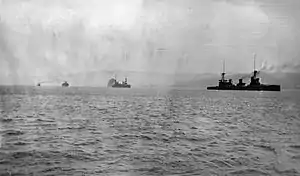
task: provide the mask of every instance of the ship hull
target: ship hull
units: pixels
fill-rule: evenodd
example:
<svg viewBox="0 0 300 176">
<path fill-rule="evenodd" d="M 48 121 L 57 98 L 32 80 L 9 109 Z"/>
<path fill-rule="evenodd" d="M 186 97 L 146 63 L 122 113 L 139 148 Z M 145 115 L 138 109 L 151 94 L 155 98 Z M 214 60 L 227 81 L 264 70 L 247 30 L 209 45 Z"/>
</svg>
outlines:
<svg viewBox="0 0 300 176">
<path fill-rule="evenodd" d="M 234 90 L 251 91 L 281 91 L 281 89 L 280 85 L 262 85 L 258 86 L 248 86 L 240 87 L 236 86 L 230 87 L 221 87 L 217 86 L 207 87 L 207 90 Z"/>
<path fill-rule="evenodd" d="M 131 88 L 131 85 L 113 85 L 110 87 L 115 88 Z"/>
</svg>

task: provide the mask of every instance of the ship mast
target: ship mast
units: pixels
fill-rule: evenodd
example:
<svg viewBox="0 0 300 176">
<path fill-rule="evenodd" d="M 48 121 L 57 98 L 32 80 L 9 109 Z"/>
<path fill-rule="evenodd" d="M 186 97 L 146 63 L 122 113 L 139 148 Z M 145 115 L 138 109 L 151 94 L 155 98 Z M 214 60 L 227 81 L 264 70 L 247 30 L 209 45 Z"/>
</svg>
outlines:
<svg viewBox="0 0 300 176">
<path fill-rule="evenodd" d="M 255 68 L 256 62 L 255 64 L 256 58 L 256 53 L 253 54 L 254 70 L 254 75 L 253 75 L 255 79 L 256 77 L 257 72 Z"/>
<path fill-rule="evenodd" d="M 224 82 L 225 78 L 225 58 L 223 61 L 223 71 L 221 75 L 222 75 L 222 82 Z"/>
<path fill-rule="evenodd" d="M 225 58 L 223 61 L 223 73 L 225 73 Z"/>
<path fill-rule="evenodd" d="M 255 61 L 256 57 L 256 53 L 253 54 L 254 67 L 254 72 L 255 70 L 255 64 L 256 66 Z"/>
<path fill-rule="evenodd" d="M 125 59 L 125 63 L 127 60 L 127 51 L 125 51 L 124 53 Z"/>
</svg>

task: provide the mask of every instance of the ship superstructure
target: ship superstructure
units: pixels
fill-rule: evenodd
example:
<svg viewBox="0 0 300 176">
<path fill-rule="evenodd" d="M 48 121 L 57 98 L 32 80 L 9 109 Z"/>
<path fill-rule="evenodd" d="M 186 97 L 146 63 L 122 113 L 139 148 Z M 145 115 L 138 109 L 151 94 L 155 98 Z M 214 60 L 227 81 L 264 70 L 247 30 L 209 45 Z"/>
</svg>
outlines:
<svg viewBox="0 0 300 176">
<path fill-rule="evenodd" d="M 118 88 L 131 88 L 131 86 L 132 85 L 128 84 L 126 76 L 124 80 L 125 81 L 118 81 L 116 77 L 115 75 L 115 77 L 110 79 L 107 85 L 107 87 Z"/>
<path fill-rule="evenodd" d="M 65 80 L 62 84 L 62 87 L 69 87 L 69 83 L 66 81 Z"/>
<path fill-rule="evenodd" d="M 274 85 L 264 84 L 260 83 L 260 78 L 256 77 L 259 73 L 260 72 L 255 69 L 255 64 L 256 54 L 254 54 L 254 69 L 253 74 L 251 77 L 250 82 L 247 86 L 246 83 L 243 83 L 243 78 L 240 78 L 239 81 L 236 85 L 232 83 L 232 79 L 226 80 L 225 77 L 225 62 L 223 62 L 223 71 L 221 74 L 221 80 L 219 80 L 219 84 L 220 85 L 216 86 L 207 87 L 208 90 L 240 90 L 259 91 L 281 91 L 281 86 L 279 85 Z"/>
</svg>

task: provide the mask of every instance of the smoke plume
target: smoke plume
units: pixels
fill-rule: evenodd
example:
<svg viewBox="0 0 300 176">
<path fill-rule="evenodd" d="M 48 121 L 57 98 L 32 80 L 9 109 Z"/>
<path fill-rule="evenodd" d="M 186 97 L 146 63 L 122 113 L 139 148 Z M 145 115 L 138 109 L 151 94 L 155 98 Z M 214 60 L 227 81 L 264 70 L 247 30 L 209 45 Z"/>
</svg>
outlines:
<svg viewBox="0 0 300 176">
<path fill-rule="evenodd" d="M 268 62 L 266 61 L 265 60 L 262 64 L 261 69 L 260 67 L 259 71 L 272 72 L 295 72 L 300 73 L 300 63 L 295 62 L 297 61 L 291 62 L 284 62 L 280 64 L 276 65 L 266 63 Z"/>
</svg>

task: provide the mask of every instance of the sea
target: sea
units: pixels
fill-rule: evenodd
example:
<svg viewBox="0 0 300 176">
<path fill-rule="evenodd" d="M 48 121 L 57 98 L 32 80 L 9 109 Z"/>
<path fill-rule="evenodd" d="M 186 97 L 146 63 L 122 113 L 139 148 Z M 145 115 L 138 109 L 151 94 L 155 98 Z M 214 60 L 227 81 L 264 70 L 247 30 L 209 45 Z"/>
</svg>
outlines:
<svg viewBox="0 0 300 176">
<path fill-rule="evenodd" d="M 18 175 L 41 176 L 65 176 L 69 175 L 80 176 L 94 175 L 113 176 L 148 176 L 152 175 L 161 176 L 188 176 L 192 175 L 215 176 L 300 176 L 300 90 L 283 90 L 279 92 L 210 91 L 202 89 L 164 88 L 147 88 L 115 89 L 91 87 L 64 87 L 0 86 L 0 176 Z"/>
</svg>

